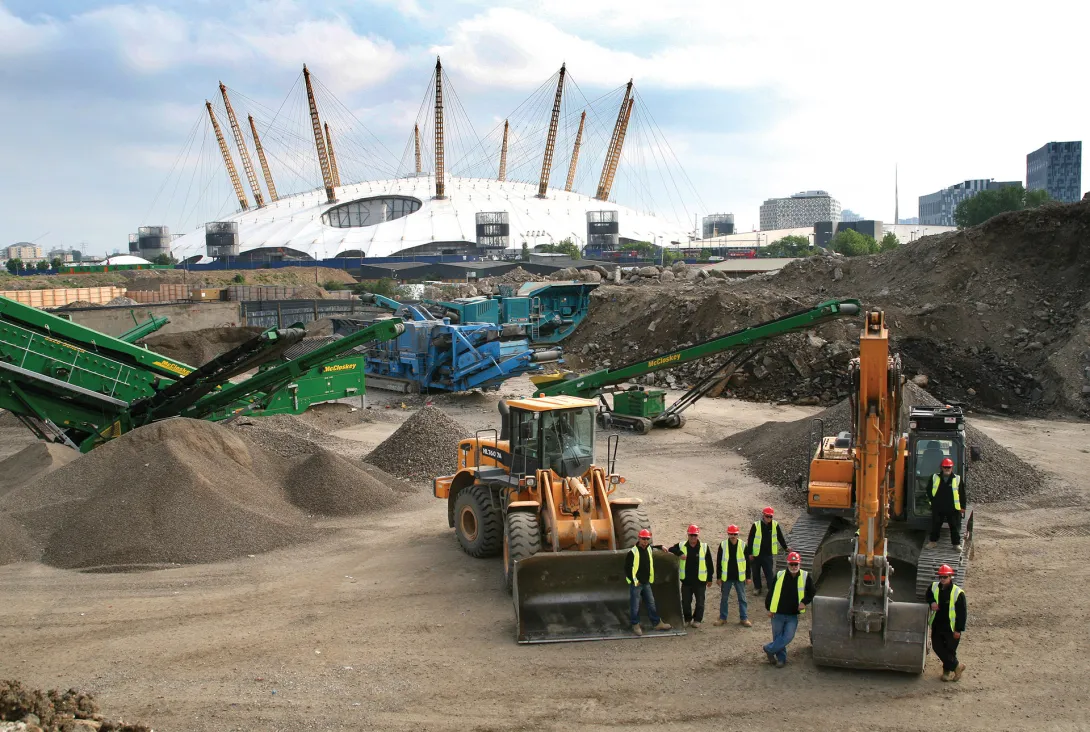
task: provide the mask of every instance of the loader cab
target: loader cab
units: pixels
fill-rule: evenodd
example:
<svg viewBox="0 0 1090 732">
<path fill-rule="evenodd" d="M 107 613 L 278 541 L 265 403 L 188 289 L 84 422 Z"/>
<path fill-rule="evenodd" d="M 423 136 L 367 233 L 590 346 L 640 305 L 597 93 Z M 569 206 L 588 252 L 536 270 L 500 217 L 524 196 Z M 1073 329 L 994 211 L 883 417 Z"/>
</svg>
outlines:
<svg viewBox="0 0 1090 732">
<path fill-rule="evenodd" d="M 541 398 L 509 400 L 507 404 L 511 458 L 511 470 L 513 474 L 531 475 L 540 469 L 552 470 L 561 477 L 582 476 L 593 463 L 597 401 L 572 397 L 545 397 Z"/>
<path fill-rule="evenodd" d="M 960 407 L 948 406 L 915 406 L 910 409 L 908 440 L 908 451 L 905 477 L 908 519 L 923 526 L 928 525 L 932 514 L 931 497 L 931 486 L 932 476 L 939 473 L 942 460 L 948 457 L 954 461 L 955 473 L 962 478 L 961 499 L 963 506 L 969 503 L 968 485 L 965 481 L 969 452 L 966 447 L 964 414 Z"/>
</svg>

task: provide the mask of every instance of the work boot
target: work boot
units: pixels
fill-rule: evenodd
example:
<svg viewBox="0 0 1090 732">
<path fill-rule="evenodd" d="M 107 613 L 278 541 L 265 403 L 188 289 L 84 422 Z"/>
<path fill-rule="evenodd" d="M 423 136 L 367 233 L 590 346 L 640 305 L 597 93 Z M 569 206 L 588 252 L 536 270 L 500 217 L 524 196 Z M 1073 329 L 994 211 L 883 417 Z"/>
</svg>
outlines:
<svg viewBox="0 0 1090 732">
<path fill-rule="evenodd" d="M 777 660 L 774 654 L 770 652 L 765 651 L 767 659 L 771 665 L 776 665 Z"/>
<path fill-rule="evenodd" d="M 654 630 L 661 631 L 667 631 L 672 629 L 672 626 L 668 624 L 661 620 L 655 627 L 654 625 Z"/>
<path fill-rule="evenodd" d="M 956 669 L 952 674 L 951 681 L 959 681 L 963 674 L 967 666 L 963 663 L 959 663 Z"/>
<path fill-rule="evenodd" d="M 698 629 L 702 626 L 701 625 L 700 621 L 692 621 L 690 624 L 690 628 L 694 629 Z"/>
<path fill-rule="evenodd" d="M 727 621 L 721 618 L 714 621 L 713 622 L 713 626 L 719 627 L 720 626 L 724 625 Z"/>
<path fill-rule="evenodd" d="M 927 544 L 926 548 L 929 549 L 935 549 L 937 546 L 937 542 L 933 541 L 929 541 Z"/>
<path fill-rule="evenodd" d="M 953 677 L 953 672 L 944 671 L 941 677 L 941 681 L 946 682 L 951 681 Z"/>
<path fill-rule="evenodd" d="M 741 625 L 745 627 L 752 627 L 752 623 L 748 619 L 744 619 L 740 621 L 740 625 Z"/>
<path fill-rule="evenodd" d="M 782 668 L 786 665 L 785 661 L 776 660 L 775 665 L 778 668 Z"/>
<path fill-rule="evenodd" d="M 643 632 L 641 626 L 638 624 L 636 624 L 631 626 L 633 633 L 638 636 L 641 636 Z"/>
</svg>

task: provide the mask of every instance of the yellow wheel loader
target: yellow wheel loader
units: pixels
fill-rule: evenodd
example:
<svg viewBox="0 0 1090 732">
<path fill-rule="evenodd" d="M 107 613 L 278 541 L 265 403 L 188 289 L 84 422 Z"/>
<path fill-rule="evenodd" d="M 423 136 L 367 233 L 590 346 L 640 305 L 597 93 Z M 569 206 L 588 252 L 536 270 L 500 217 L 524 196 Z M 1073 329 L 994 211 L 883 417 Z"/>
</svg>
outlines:
<svg viewBox="0 0 1090 732">
<path fill-rule="evenodd" d="M 594 464 L 596 400 L 567 396 L 501 400 L 501 430 L 484 430 L 460 443 L 456 474 L 434 478 L 434 495 L 448 502 L 448 521 L 464 551 L 475 558 L 502 555 L 505 582 L 513 597 L 519 643 L 536 643 L 633 637 L 629 616 L 629 588 L 624 575 L 625 551 L 636 545 L 639 530 L 651 528 L 640 499 L 615 495 L 625 479 L 614 472 L 618 440 L 614 434 L 606 443 L 607 467 Z M 676 628 L 683 628 L 677 562 L 674 555 L 655 550 L 653 589 L 660 617 Z"/>
</svg>

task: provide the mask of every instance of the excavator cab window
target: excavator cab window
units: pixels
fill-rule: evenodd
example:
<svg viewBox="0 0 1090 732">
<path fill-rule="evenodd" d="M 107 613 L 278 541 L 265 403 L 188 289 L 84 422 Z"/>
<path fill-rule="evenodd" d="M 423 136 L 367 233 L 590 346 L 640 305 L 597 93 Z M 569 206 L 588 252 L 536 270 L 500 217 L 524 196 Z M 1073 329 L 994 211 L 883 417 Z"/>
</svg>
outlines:
<svg viewBox="0 0 1090 732">
<path fill-rule="evenodd" d="M 594 449 L 594 428 L 595 410 L 591 408 L 578 408 L 541 413 L 542 453 L 542 466 L 547 469 L 551 469 L 562 477 L 579 476 L 586 472 L 593 461 Z"/>
<path fill-rule="evenodd" d="M 939 473 L 942 460 L 948 457 L 954 460 L 956 466 L 962 465 L 962 458 L 958 443 L 954 440 L 939 438 L 920 438 L 916 443 L 913 474 L 914 486 L 914 514 L 919 515 L 931 515 L 931 484 L 933 475 Z M 959 467 L 958 472 L 962 473 Z"/>
</svg>

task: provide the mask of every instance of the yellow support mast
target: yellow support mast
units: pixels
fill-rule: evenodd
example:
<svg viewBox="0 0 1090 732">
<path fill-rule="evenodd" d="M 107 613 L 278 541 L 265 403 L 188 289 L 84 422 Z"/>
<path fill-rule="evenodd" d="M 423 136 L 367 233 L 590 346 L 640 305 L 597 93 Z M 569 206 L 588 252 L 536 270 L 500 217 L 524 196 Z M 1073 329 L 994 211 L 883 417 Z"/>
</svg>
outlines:
<svg viewBox="0 0 1090 732">
<path fill-rule="evenodd" d="M 242 132 L 229 99 L 226 87 L 221 80 L 219 87 L 233 135 L 240 155 L 250 188 L 255 198 L 256 206 L 261 209 L 264 205 L 264 197 L 260 188 Z"/>
<path fill-rule="evenodd" d="M 555 142 L 561 109 L 563 89 L 566 72 L 566 65 L 562 64 L 558 81 L 546 144 L 541 173 L 539 180 L 538 198 L 545 198 L 551 174 L 551 169 L 555 146 Z"/>
<path fill-rule="evenodd" d="M 499 168 L 498 180 L 502 182 L 506 180 L 507 164 L 508 140 L 509 132 L 509 121 L 505 119 Z"/>
<path fill-rule="evenodd" d="M 419 175 L 422 171 L 421 146 L 419 125 L 414 125 L 415 157 L 415 172 Z"/>
<path fill-rule="evenodd" d="M 228 147 L 216 118 L 210 101 L 206 101 L 206 108 L 210 118 L 218 143 L 222 156 L 232 183 L 242 211 L 249 210 L 248 200 L 240 180 Z"/>
<path fill-rule="evenodd" d="M 248 114 L 248 120 L 256 150 L 270 198 L 270 202 L 274 202 L 278 200 L 278 196 L 270 168 L 268 164 L 260 138 L 257 131 L 253 116 Z"/>
<path fill-rule="evenodd" d="M 607 200 L 612 181 L 607 186 L 608 175 L 620 135 L 620 131 L 625 119 L 633 83 L 631 79 L 627 85 L 625 93 L 620 109 L 604 162 L 599 184 L 595 198 L 599 200 Z"/>
<path fill-rule="evenodd" d="M 565 192 L 571 192 L 575 177 L 581 142 L 585 124 L 586 115 L 586 111 L 582 111 L 581 117 L 572 155 L 565 187 Z"/>
<path fill-rule="evenodd" d="M 334 183 L 330 165 L 326 142 L 320 121 L 312 86 L 310 73 L 304 63 L 303 72 L 312 125 L 312 129 L 316 146 L 323 179 L 323 183 L 327 196 L 327 203 L 336 203 Z"/>
<path fill-rule="evenodd" d="M 333 182 L 335 187 L 341 187 L 341 183 L 340 176 L 328 123 L 324 124 L 326 142 L 328 151 Z"/>
<path fill-rule="evenodd" d="M 440 199 L 445 198 L 445 160 L 442 85 L 442 69 L 440 60 L 437 56 L 437 61 L 435 73 L 435 157 L 435 197 Z"/>
</svg>

